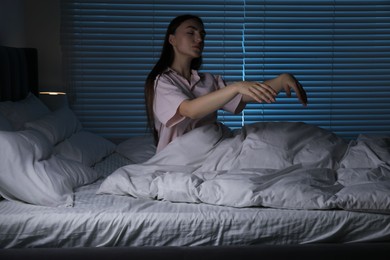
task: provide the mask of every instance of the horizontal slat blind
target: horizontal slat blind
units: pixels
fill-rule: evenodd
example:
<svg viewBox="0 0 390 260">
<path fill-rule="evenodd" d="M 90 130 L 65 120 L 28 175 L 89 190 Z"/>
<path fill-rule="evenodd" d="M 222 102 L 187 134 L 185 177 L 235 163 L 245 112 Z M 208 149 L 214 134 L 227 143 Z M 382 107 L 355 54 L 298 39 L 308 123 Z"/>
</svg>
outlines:
<svg viewBox="0 0 390 260">
<path fill-rule="evenodd" d="M 143 98 L 144 80 L 159 56 L 166 27 L 171 19 L 179 14 L 190 13 L 202 16 L 207 31 L 202 70 L 223 75 L 228 82 L 241 80 L 262 81 L 286 72 L 294 74 L 306 89 L 310 104 L 305 109 L 295 98 L 287 98 L 282 92 L 274 104 L 249 104 L 242 114 L 234 115 L 220 111 L 219 119 L 233 128 L 259 121 L 301 121 L 329 129 L 347 138 L 354 138 L 358 133 L 375 134 L 390 133 L 390 1 L 340 1 L 336 0 L 302 1 L 275 0 L 271 1 L 249 0 L 229 1 L 136 1 L 62 0 L 62 45 L 66 63 L 69 94 L 73 103 L 72 107 L 86 128 L 109 138 L 123 138 L 146 133 L 146 117 Z"/>
<path fill-rule="evenodd" d="M 178 15 L 186 13 L 193 13 L 205 18 L 206 29 L 209 34 L 204 52 L 204 64 L 203 69 L 218 74 L 229 75 L 226 80 L 233 81 L 241 79 L 242 69 L 241 27 L 243 22 L 243 10 L 242 1 L 229 1 L 229 5 L 225 5 L 224 1 L 193 1 L 70 1 L 64 0 L 62 4 L 62 46 L 67 59 L 69 93 L 73 99 L 73 108 L 86 128 L 110 138 L 124 138 L 134 135 L 144 134 L 146 130 L 146 116 L 144 107 L 143 92 L 144 82 L 147 75 L 159 57 L 166 28 L 171 19 Z"/>
</svg>

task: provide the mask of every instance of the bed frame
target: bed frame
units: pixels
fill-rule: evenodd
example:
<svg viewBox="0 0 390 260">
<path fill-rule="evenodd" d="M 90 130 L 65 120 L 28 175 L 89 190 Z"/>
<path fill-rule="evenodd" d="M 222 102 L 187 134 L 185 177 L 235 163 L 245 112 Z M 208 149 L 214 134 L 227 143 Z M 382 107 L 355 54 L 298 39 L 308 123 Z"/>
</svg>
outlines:
<svg viewBox="0 0 390 260">
<path fill-rule="evenodd" d="M 266 246 L 238 246 L 198 247 L 129 247 L 107 248 L 87 248 L 61 249 L 57 248 L 53 249 L 49 248 L 37 249 L 12 249 L 0 250 L 0 259 L 54 259 L 59 260 L 92 259 L 96 260 L 119 259 L 129 259 L 140 260 L 144 259 L 157 260 L 171 260 L 175 259 L 190 260 L 205 260 L 228 259 L 251 260 L 270 259 L 274 260 L 283 259 L 291 259 L 329 260 L 338 259 L 342 260 L 357 259 L 388 259 L 389 255 L 389 245 L 383 244 L 320 244 L 300 245 Z"/>
<path fill-rule="evenodd" d="M 224 246 L 186 247 L 136 247 L 94 248 L 28 248 L 0 249 L 0 259 L 121 259 L 200 259 L 204 260 L 209 259 L 302 259 L 350 259 L 355 258 L 387 259 L 390 254 L 390 237 L 388 243 L 377 243 L 323 244 L 289 245 Z M 38 81 L 38 65 L 37 50 L 33 48 L 17 48 L 0 46 L 0 101 L 10 100 L 14 101 L 24 99 L 29 91 L 39 96 Z"/>
</svg>

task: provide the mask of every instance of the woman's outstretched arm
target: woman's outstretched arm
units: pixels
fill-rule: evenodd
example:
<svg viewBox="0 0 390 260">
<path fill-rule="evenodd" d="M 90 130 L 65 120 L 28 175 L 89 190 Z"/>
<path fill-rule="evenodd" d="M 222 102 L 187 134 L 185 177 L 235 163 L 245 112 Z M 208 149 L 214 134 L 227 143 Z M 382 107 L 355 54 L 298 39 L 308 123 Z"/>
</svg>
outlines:
<svg viewBox="0 0 390 260">
<path fill-rule="evenodd" d="M 246 103 L 253 102 L 263 103 L 262 102 L 270 103 L 275 102 L 275 97 L 280 91 L 284 90 L 289 98 L 291 95 L 291 89 L 296 93 L 299 100 L 305 107 L 307 104 L 307 96 L 305 91 L 297 79 L 291 74 L 284 73 L 273 79 L 267 80 L 262 83 L 243 81 L 234 83 L 227 86 L 226 87 L 192 100 L 185 100 L 179 107 L 179 113 L 183 116 L 194 119 L 201 118 L 221 108 L 238 94 L 242 94 L 243 98 L 242 101 Z"/>
<path fill-rule="evenodd" d="M 299 81 L 292 75 L 287 73 L 283 73 L 277 77 L 269 80 L 264 81 L 263 83 L 268 85 L 274 90 L 278 93 L 283 90 L 285 91 L 288 97 L 291 97 L 291 89 L 296 93 L 298 98 L 301 103 L 305 106 L 307 105 L 307 96 L 305 91 Z M 249 96 L 244 96 L 243 99 L 244 102 L 254 102 L 258 100 L 255 100 Z"/>
<path fill-rule="evenodd" d="M 186 100 L 181 103 L 179 107 L 179 113 L 183 116 L 195 119 L 201 118 L 207 115 L 212 113 L 221 108 L 235 97 L 236 95 L 241 94 L 249 100 L 253 100 L 260 103 L 265 102 L 270 103 L 275 102 L 275 97 L 278 93 L 272 87 L 266 84 L 256 82 L 240 81 L 242 82 L 237 82 L 203 96 L 201 96 L 191 100 Z"/>
</svg>

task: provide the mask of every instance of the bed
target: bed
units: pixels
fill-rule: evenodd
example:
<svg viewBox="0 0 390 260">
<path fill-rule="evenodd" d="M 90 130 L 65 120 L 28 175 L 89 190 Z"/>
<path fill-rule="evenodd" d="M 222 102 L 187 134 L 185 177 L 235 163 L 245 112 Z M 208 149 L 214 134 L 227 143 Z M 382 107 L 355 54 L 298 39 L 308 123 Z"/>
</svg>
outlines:
<svg viewBox="0 0 390 260">
<path fill-rule="evenodd" d="M 368 257 L 384 260 L 390 251 L 390 136 L 360 136 L 358 140 L 346 141 L 329 132 L 301 123 L 259 123 L 238 131 L 232 131 L 221 125 L 204 127 L 172 144 L 157 155 L 151 137 L 147 135 L 132 138 L 117 144 L 86 130 L 68 106 L 52 111 L 39 99 L 37 60 L 37 50 L 33 48 L 18 48 L 1 46 L 0 51 L 1 78 L 0 127 L 1 164 L 0 170 L 0 259 L 17 259 L 50 257 L 58 259 L 80 258 L 85 259 L 129 258 L 138 259 L 213 259 L 217 258 L 266 259 L 300 258 L 343 259 L 347 257 Z M 292 137 L 279 138 L 279 131 L 289 131 Z M 277 150 L 266 140 L 279 141 Z M 260 158 L 252 156 L 266 151 L 268 155 Z M 205 140 L 191 150 L 195 140 Z M 311 137 L 302 142 L 302 135 Z"/>
</svg>

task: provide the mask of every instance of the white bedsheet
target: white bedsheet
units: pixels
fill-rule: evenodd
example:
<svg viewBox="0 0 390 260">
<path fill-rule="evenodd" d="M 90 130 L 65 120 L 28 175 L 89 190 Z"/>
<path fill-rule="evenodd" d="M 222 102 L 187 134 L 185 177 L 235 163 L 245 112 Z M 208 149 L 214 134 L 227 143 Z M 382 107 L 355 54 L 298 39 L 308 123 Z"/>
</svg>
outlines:
<svg viewBox="0 0 390 260">
<path fill-rule="evenodd" d="M 58 208 L 37 206 L 0 199 L 0 248 L 55 247 L 167 246 L 248 245 L 276 245 L 316 243 L 384 242 L 390 239 L 390 215 L 386 214 L 327 209 L 322 210 L 286 209 L 259 207 L 229 207 L 199 203 L 177 203 L 130 196 L 96 195 L 97 191 L 101 187 L 103 179 L 95 183 L 79 188 L 75 191 L 74 206 L 70 208 Z M 370 175 L 360 174 L 367 171 L 360 166 L 368 162 L 352 161 L 355 155 L 368 152 L 367 147 L 371 147 L 369 152 L 370 162 L 374 162 L 373 166 L 386 156 L 386 139 L 369 139 L 362 137 L 355 143 L 347 147 L 349 152 L 343 155 L 343 164 L 354 170 L 346 170 L 342 175 L 338 169 L 338 175 L 343 177 L 341 185 L 348 183 L 356 185 L 360 183 L 375 183 L 380 179 L 385 180 L 385 171 L 381 167 L 373 168 Z M 94 167 L 101 175 L 106 176 L 114 170 L 132 162 L 117 154 L 113 154 Z M 233 190 L 241 190 L 235 180 L 236 175 L 227 175 L 217 169 L 218 176 L 222 178 L 229 176 L 235 185 Z M 298 171 L 302 168 L 293 165 L 286 168 L 292 171 Z M 199 179 L 203 178 L 200 173 L 195 176 Z M 361 168 L 351 168 L 351 164 Z M 323 172 L 327 176 L 329 169 Z M 208 175 L 211 181 L 214 175 Z M 373 193 L 373 189 L 366 192 Z M 276 169 L 267 169 L 271 172 Z M 255 179 L 260 177 L 254 174 Z M 375 193 L 381 190 L 374 189 Z"/>
<path fill-rule="evenodd" d="M 164 200 L 175 202 L 204 203 L 223 206 L 240 207 L 259 206 L 286 209 L 342 209 L 356 211 L 390 213 L 390 137 L 376 137 L 362 136 L 356 141 L 348 142 L 330 132 L 312 125 L 297 123 L 266 122 L 248 125 L 237 131 L 231 132 L 222 125 L 211 125 L 198 128 L 175 140 L 159 153 L 144 163 L 122 166 L 106 179 L 98 190 L 98 194 L 130 195 L 134 197 Z"/>
<path fill-rule="evenodd" d="M 100 185 L 101 181 L 78 189 L 75 198 L 75 204 L 73 208 L 57 208 L 37 206 L 3 200 L 0 204 L 0 248 L 53 247 L 86 247 L 139 246 L 195 246 L 218 245 L 252 245 L 261 244 L 278 245 L 327 242 L 337 243 L 387 241 L 390 235 L 390 215 L 352 212 L 340 210 L 290 210 L 266 208 L 240 208 L 216 206 L 205 204 L 175 203 L 145 199 L 139 199 L 126 196 L 96 195 L 96 191 Z"/>
</svg>

